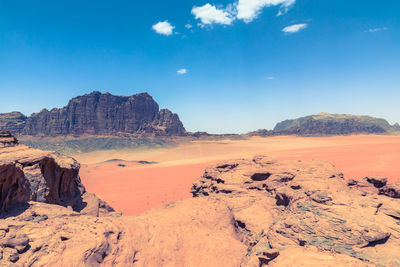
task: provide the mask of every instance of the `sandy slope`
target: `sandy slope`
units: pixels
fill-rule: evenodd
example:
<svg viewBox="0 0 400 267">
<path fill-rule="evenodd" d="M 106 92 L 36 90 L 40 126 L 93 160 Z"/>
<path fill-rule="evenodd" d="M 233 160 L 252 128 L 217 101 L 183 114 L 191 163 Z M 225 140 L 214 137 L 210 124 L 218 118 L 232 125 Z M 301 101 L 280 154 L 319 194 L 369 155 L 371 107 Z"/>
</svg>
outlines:
<svg viewBox="0 0 400 267">
<path fill-rule="evenodd" d="M 247 140 L 201 141 L 186 143 L 171 149 L 103 151 L 73 155 L 77 160 L 82 163 L 81 178 L 88 191 L 95 193 L 114 207 L 127 215 L 139 213 L 164 203 L 183 198 L 190 197 L 189 190 L 193 181 L 202 175 L 205 167 L 217 161 L 230 158 L 250 157 L 257 154 L 264 154 L 283 159 L 316 159 L 327 160 L 343 171 L 347 179 L 358 179 L 368 175 L 375 174 L 387 176 L 391 182 L 400 181 L 400 136 L 360 136 L 312 138 L 288 137 L 253 138 Z M 154 161 L 158 164 L 141 164 L 128 161 L 136 161 L 138 160 Z M 101 163 L 111 159 L 121 159 L 129 162 L 115 162 Z M 124 163 L 125 167 L 117 166 Z"/>
</svg>

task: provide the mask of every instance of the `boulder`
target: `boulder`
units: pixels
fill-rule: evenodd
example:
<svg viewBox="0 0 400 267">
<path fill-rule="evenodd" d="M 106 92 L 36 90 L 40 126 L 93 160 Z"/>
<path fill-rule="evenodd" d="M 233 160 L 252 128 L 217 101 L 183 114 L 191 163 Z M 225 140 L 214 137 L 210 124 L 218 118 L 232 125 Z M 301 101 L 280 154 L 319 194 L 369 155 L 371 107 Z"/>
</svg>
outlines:
<svg viewBox="0 0 400 267">
<path fill-rule="evenodd" d="M 87 193 L 81 182 L 79 175 L 80 164 L 71 157 L 64 156 L 58 153 L 34 149 L 24 145 L 16 145 L 0 148 L 0 212 L 6 212 L 10 206 L 27 203 L 29 201 L 41 202 L 60 205 L 71 208 L 77 211 L 87 212 L 92 211 L 89 213 L 96 216 L 115 211 L 105 203 L 97 198 L 94 194 Z"/>
<path fill-rule="evenodd" d="M 394 198 L 400 198 L 400 183 L 396 183 L 388 185 L 387 185 L 381 188 L 380 187 L 379 194 L 387 196 Z"/>
<path fill-rule="evenodd" d="M 386 177 L 378 176 L 369 176 L 364 178 L 365 181 L 373 185 L 374 187 L 379 188 L 384 187 L 387 183 L 388 179 Z"/>
</svg>

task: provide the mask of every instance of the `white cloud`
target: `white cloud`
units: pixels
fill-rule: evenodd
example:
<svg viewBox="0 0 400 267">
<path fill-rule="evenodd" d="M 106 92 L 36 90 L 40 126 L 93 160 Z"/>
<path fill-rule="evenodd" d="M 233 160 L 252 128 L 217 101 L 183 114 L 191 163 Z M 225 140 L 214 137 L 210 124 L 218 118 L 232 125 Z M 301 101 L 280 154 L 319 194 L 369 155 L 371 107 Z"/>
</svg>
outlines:
<svg viewBox="0 0 400 267">
<path fill-rule="evenodd" d="M 191 24 L 187 24 L 186 23 L 185 28 L 190 29 L 192 28 L 192 25 Z"/>
<path fill-rule="evenodd" d="M 229 11 L 221 9 L 218 9 L 214 6 L 208 3 L 200 7 L 195 6 L 193 7 L 191 12 L 195 17 L 196 19 L 200 19 L 202 25 L 221 24 L 226 25 L 230 25 L 233 21 L 235 19 L 234 17 Z"/>
<path fill-rule="evenodd" d="M 167 35 L 168 36 L 172 34 L 175 27 L 173 26 L 166 20 L 167 21 L 159 22 L 157 23 L 152 26 L 153 30 L 157 32 L 159 34 Z"/>
<path fill-rule="evenodd" d="M 180 75 L 188 74 L 187 73 L 187 69 L 183 68 L 178 70 L 177 69 L 177 74 Z"/>
<path fill-rule="evenodd" d="M 255 19 L 259 14 L 263 8 L 271 6 L 280 6 L 281 8 L 277 16 L 282 15 L 287 12 L 290 7 L 294 4 L 296 0 L 238 0 L 237 7 L 237 18 L 242 20 L 247 23 L 248 23 Z"/>
<path fill-rule="evenodd" d="M 381 27 L 383 28 L 372 28 L 365 31 L 366 32 L 373 33 L 381 31 L 384 31 L 388 29 L 385 27 Z"/>
<path fill-rule="evenodd" d="M 293 24 L 295 25 L 291 25 L 286 27 L 282 29 L 283 32 L 288 34 L 292 33 L 296 33 L 304 29 L 309 25 L 305 24 Z"/>
<path fill-rule="evenodd" d="M 274 80 L 276 78 L 272 76 L 269 76 L 265 78 L 268 80 Z"/>
</svg>

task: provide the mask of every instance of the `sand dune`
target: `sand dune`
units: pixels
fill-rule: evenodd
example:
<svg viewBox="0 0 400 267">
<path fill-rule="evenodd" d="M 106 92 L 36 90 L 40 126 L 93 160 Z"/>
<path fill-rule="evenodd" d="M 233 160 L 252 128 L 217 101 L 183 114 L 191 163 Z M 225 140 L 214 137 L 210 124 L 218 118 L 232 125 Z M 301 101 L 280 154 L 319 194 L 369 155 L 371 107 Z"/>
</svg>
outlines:
<svg viewBox="0 0 400 267">
<path fill-rule="evenodd" d="M 96 193 L 100 197 L 110 203 L 113 207 L 127 215 L 140 213 L 162 204 L 179 199 L 190 197 L 189 191 L 193 181 L 201 176 L 205 167 L 217 161 L 233 158 L 249 157 L 259 154 L 263 154 L 283 159 L 319 159 L 331 162 L 345 174 L 346 179 L 360 179 L 368 175 L 382 175 L 388 177 L 390 182 L 400 181 L 400 136 L 390 136 L 358 135 L 356 136 L 326 137 L 316 138 L 286 137 L 253 138 L 246 140 L 200 141 L 195 141 L 168 149 L 138 150 L 102 151 L 73 155 L 77 160 L 82 163 L 81 178 L 88 191 Z M 156 163 L 154 164 L 141 164 L 134 161 L 142 160 Z M 105 162 L 112 159 L 122 159 L 122 162 L 115 161 Z M 117 165 L 122 164 L 126 166 Z"/>
</svg>

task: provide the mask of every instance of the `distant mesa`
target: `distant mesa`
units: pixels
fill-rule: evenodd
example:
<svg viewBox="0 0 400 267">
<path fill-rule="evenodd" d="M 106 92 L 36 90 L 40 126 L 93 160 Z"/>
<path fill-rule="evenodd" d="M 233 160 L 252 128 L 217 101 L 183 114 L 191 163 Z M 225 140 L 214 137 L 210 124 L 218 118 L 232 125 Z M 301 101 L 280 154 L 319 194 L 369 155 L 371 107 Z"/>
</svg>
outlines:
<svg viewBox="0 0 400 267">
<path fill-rule="evenodd" d="M 372 116 L 366 116 L 343 114 L 338 114 L 321 113 L 295 119 L 286 120 L 277 124 L 273 130 L 267 130 L 263 129 L 249 133 L 249 135 L 256 136 L 292 135 L 307 136 L 339 135 L 360 134 L 388 134 L 400 131 L 400 125 L 398 124 L 390 125 L 385 119 L 370 117 Z"/>
<path fill-rule="evenodd" d="M 167 109 L 159 109 L 158 105 L 148 93 L 142 93 L 129 96 L 118 96 L 107 93 L 102 94 L 96 91 L 91 93 L 71 99 L 66 107 L 49 110 L 45 109 L 28 117 L 19 112 L 4 113 L 0 115 L 0 131 L 9 131 L 15 134 L 38 136 L 60 136 L 73 135 L 78 136 L 85 135 L 109 135 L 128 134 L 145 135 L 147 134 L 165 136 L 163 135 L 185 135 L 186 131 L 177 114 L 173 113 Z"/>
</svg>

